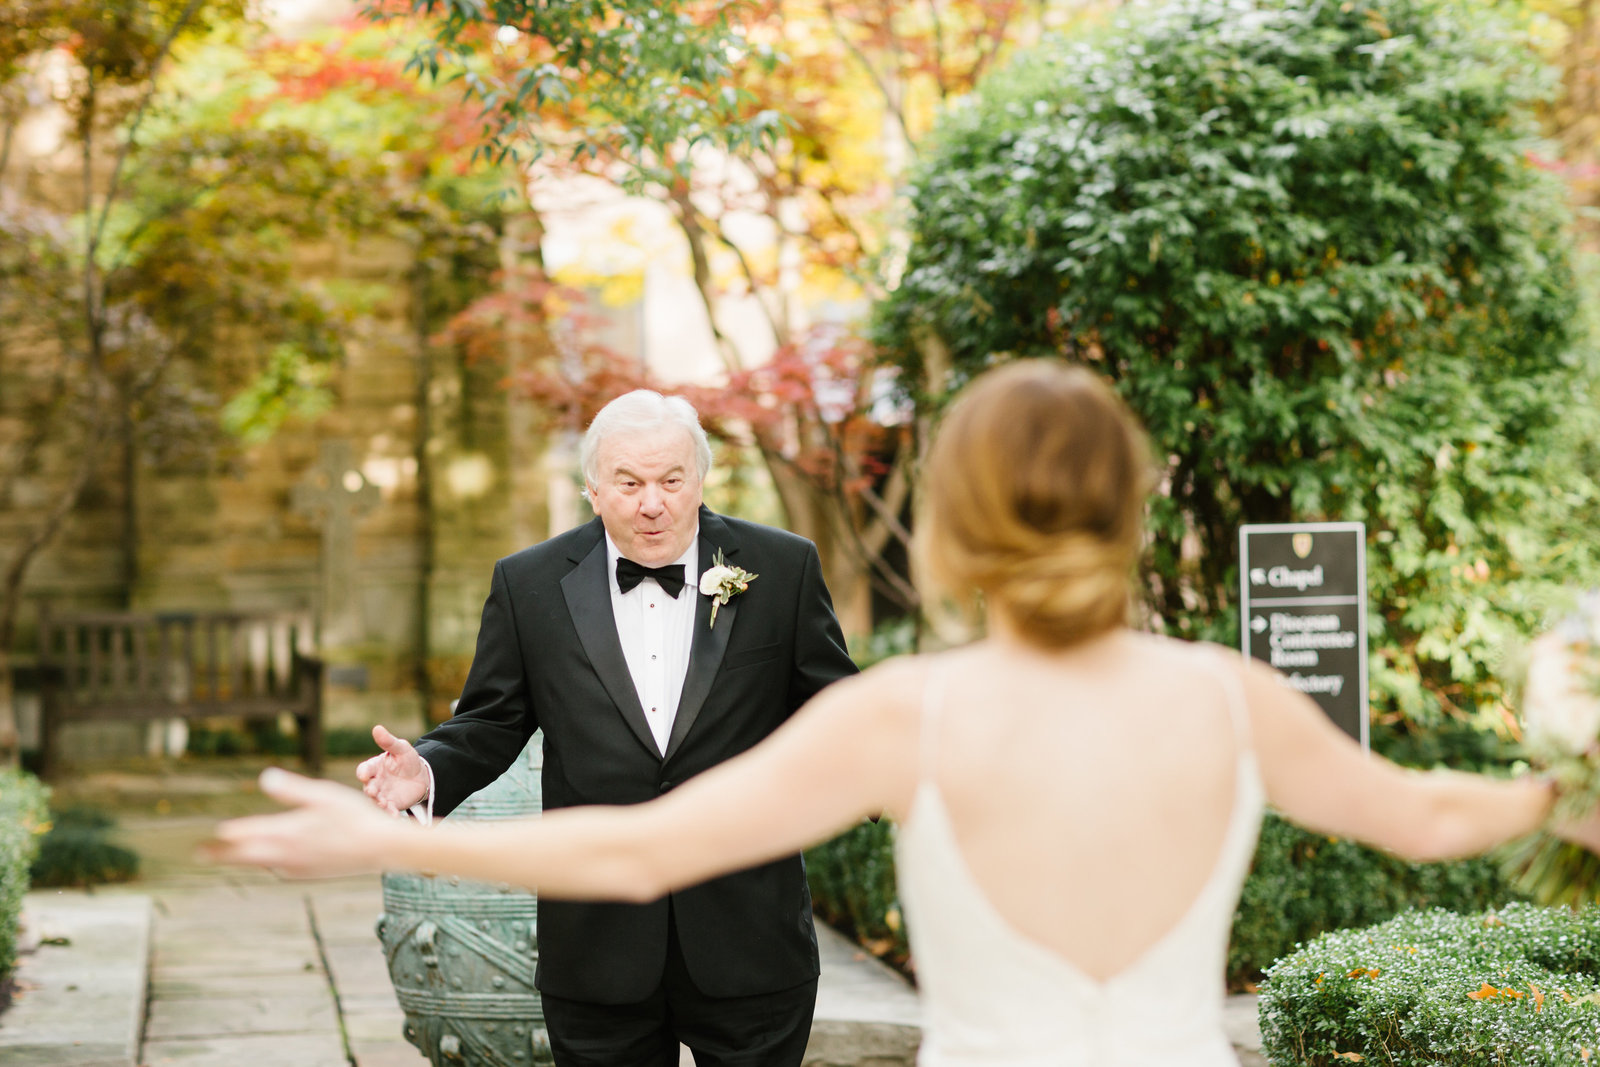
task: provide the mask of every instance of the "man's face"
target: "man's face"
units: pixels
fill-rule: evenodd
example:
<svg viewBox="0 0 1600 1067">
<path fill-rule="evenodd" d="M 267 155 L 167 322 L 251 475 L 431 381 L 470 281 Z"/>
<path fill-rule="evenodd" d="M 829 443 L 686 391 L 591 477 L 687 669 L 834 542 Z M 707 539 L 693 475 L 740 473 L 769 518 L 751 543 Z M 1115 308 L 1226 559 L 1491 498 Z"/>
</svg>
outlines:
<svg viewBox="0 0 1600 1067">
<path fill-rule="evenodd" d="M 688 430 L 679 425 L 664 424 L 647 430 L 614 433 L 602 440 L 597 451 L 597 481 L 587 484 L 591 503 L 623 556 L 646 566 L 663 566 L 681 557 L 696 536 L 703 487 L 696 464 L 694 442 Z"/>
</svg>

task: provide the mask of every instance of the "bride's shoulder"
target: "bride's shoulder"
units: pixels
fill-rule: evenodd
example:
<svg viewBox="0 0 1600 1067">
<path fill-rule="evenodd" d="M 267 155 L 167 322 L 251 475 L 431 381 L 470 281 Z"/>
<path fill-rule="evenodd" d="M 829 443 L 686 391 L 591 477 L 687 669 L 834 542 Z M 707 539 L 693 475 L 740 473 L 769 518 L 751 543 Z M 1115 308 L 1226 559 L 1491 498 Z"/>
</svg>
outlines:
<svg viewBox="0 0 1600 1067">
<path fill-rule="evenodd" d="M 847 693 L 855 702 L 868 703 L 890 715 L 913 711 L 920 707 L 928 686 L 971 667 L 972 654 L 968 648 L 934 652 L 897 655 L 880 661 L 866 668 L 859 674 L 836 684 L 833 688 L 842 694 Z"/>
<path fill-rule="evenodd" d="M 1219 663 L 1234 664 L 1240 657 L 1235 650 L 1209 641 L 1189 640 L 1141 631 L 1128 631 L 1128 638 L 1145 658 L 1163 660 L 1175 665 L 1186 664 L 1197 669 L 1209 668 Z"/>
<path fill-rule="evenodd" d="M 864 670 L 849 682 L 856 687 L 886 697 L 907 696 L 920 691 L 934 664 L 948 653 L 917 653 L 899 655 L 883 659 Z"/>
</svg>

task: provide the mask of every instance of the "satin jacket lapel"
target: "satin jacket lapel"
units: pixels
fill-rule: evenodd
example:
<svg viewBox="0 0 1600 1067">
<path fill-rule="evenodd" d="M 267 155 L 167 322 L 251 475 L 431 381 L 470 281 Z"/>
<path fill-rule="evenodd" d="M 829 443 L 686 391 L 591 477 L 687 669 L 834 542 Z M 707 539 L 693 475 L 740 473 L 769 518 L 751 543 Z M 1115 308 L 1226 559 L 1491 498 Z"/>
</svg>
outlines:
<svg viewBox="0 0 1600 1067">
<path fill-rule="evenodd" d="M 739 597 L 732 598 L 718 609 L 715 628 L 711 626 L 711 598 L 694 589 L 689 591 L 697 597 L 696 613 L 689 666 L 663 761 L 669 760 L 680 747 L 703 707 L 723 660 L 738 611 Z M 698 534 L 700 574 L 704 574 L 712 565 L 713 556 L 721 549 L 726 559 L 732 560 L 738 551 L 738 545 L 733 542 L 726 526 L 717 515 L 702 507 Z"/>
<path fill-rule="evenodd" d="M 632 732 L 652 755 L 661 756 L 644 715 L 621 645 L 611 604 L 609 577 L 606 572 L 607 552 L 603 535 L 588 553 L 561 581 L 564 596 L 581 643 L 599 679 Z"/>
</svg>

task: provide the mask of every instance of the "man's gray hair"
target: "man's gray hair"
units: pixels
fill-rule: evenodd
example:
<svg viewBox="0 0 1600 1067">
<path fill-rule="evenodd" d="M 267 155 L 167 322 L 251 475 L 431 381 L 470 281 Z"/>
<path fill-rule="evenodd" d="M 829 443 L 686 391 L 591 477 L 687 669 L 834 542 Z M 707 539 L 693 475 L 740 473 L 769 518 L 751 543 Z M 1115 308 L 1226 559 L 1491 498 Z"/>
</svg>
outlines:
<svg viewBox="0 0 1600 1067">
<path fill-rule="evenodd" d="M 712 465 L 712 451 L 696 410 L 688 401 L 678 396 L 665 396 L 655 391 L 640 389 L 622 395 L 607 403 L 596 415 L 588 427 L 580 446 L 580 461 L 585 481 L 590 485 L 599 485 L 598 456 L 601 441 L 614 434 L 651 430 L 666 425 L 677 425 L 688 431 L 693 442 L 698 473 L 702 482 Z"/>
</svg>

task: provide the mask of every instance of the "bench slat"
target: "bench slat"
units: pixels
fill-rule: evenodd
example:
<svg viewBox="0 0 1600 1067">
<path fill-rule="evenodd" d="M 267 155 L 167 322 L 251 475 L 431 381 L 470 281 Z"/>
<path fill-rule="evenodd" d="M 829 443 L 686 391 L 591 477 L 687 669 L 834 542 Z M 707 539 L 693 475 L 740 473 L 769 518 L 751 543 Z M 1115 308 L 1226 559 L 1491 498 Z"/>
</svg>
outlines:
<svg viewBox="0 0 1600 1067">
<path fill-rule="evenodd" d="M 44 670 L 42 763 L 48 776 L 57 760 L 58 734 L 62 724 L 95 720 L 147 721 L 223 717 L 254 719 L 292 714 L 299 726 L 304 758 L 310 770 L 320 769 L 322 735 L 321 664 L 312 651 L 314 629 L 306 613 L 182 612 L 93 612 L 58 616 L 41 606 L 39 629 L 40 666 Z"/>
</svg>

